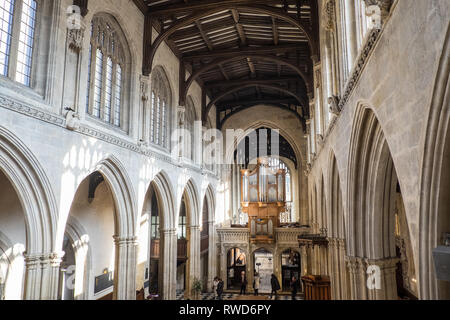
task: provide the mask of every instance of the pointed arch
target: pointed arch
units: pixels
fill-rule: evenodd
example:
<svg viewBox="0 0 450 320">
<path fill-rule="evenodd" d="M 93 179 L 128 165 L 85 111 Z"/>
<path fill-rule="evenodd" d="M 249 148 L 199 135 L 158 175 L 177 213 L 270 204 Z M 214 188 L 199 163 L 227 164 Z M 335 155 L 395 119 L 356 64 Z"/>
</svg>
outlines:
<svg viewBox="0 0 450 320">
<path fill-rule="evenodd" d="M 131 180 L 121 162 L 114 155 L 110 155 L 97 165 L 96 170 L 104 176 L 105 180 L 111 189 L 117 212 L 115 228 L 116 235 L 122 238 L 125 237 L 135 237 L 137 229 L 136 227 L 138 218 L 137 213 L 136 199 L 135 194 Z"/>
<path fill-rule="evenodd" d="M 57 209 L 55 197 L 49 181 L 46 174 L 36 158 L 23 142 L 7 129 L 0 126 L 0 170 L 2 170 L 10 181 L 16 191 L 24 211 L 26 227 L 26 249 L 28 255 L 43 254 L 51 254 L 55 249 L 54 237 L 56 233 Z"/>
<path fill-rule="evenodd" d="M 206 190 L 205 195 L 205 201 L 207 202 L 208 210 L 208 221 L 215 221 L 215 214 L 216 202 L 215 193 L 211 184 L 209 184 Z"/>
<path fill-rule="evenodd" d="M 165 171 L 160 171 L 155 177 L 151 183 L 153 184 L 155 189 L 159 207 L 160 212 L 164 215 L 161 216 L 163 228 L 167 230 L 176 228 L 176 214 L 174 196 L 174 192 L 168 176 Z"/>
<path fill-rule="evenodd" d="M 449 219 L 445 220 L 448 215 L 450 204 L 448 200 L 448 195 L 450 176 L 450 171 L 448 167 L 450 156 L 450 86 L 449 78 L 450 62 L 450 26 L 446 34 L 445 41 L 436 76 L 426 132 L 424 149 L 423 168 L 421 179 L 420 207 L 419 259 L 419 287 L 421 299 L 450 299 L 450 284 L 436 279 L 432 253 L 432 249 L 440 244 L 440 239 L 444 230 L 450 223 Z"/>
<path fill-rule="evenodd" d="M 189 179 L 184 189 L 182 197 L 185 197 L 189 220 L 188 222 L 190 226 L 200 226 L 201 221 L 200 220 L 200 206 L 199 193 L 197 188 L 193 180 L 194 179 Z"/>
</svg>

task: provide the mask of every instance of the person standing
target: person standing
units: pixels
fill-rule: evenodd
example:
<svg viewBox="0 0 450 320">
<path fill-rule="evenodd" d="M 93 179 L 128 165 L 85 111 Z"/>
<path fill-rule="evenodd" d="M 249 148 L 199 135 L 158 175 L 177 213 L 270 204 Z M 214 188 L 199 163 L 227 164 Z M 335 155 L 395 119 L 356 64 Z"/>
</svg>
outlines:
<svg viewBox="0 0 450 320">
<path fill-rule="evenodd" d="M 259 295 L 260 279 L 259 273 L 255 273 L 253 286 L 254 290 L 254 295 L 257 296 Z"/>
<path fill-rule="evenodd" d="M 274 273 L 273 275 L 272 273 L 271 280 L 271 285 L 272 289 L 270 297 L 271 300 L 273 296 L 273 294 L 275 294 L 275 301 L 277 298 L 277 291 L 281 288 L 278 280 Z"/>
<path fill-rule="evenodd" d="M 217 289 L 216 290 L 218 298 L 218 300 L 222 300 L 222 296 L 223 292 L 224 284 L 223 280 L 219 278 L 218 281 Z"/>
<path fill-rule="evenodd" d="M 243 271 L 241 272 L 240 283 L 241 286 L 240 295 L 244 295 L 246 294 L 247 280 L 246 276 L 245 271 Z"/>
<path fill-rule="evenodd" d="M 219 281 L 218 277 L 215 277 L 213 283 L 213 288 L 214 298 L 216 301 L 218 297 L 217 290 Z"/>
<path fill-rule="evenodd" d="M 291 287 L 292 300 L 296 300 L 296 296 L 298 291 L 298 281 L 295 276 L 293 278 L 292 276 Z"/>
</svg>

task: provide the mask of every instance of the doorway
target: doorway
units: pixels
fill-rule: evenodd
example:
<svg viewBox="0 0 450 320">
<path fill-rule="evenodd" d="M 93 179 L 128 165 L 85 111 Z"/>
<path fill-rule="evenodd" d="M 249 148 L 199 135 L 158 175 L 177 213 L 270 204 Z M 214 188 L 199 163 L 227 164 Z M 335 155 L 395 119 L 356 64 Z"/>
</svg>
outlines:
<svg viewBox="0 0 450 320">
<path fill-rule="evenodd" d="M 260 274 L 260 286 L 259 293 L 271 293 L 271 276 L 273 273 L 273 254 L 269 251 L 265 249 L 259 249 L 254 252 L 254 271 Z"/>
</svg>

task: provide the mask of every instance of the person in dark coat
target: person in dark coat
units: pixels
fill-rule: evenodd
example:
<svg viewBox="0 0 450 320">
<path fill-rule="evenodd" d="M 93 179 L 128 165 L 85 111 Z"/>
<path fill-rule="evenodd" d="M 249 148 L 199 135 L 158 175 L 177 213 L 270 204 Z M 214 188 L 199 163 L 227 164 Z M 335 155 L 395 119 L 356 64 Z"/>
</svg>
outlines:
<svg viewBox="0 0 450 320">
<path fill-rule="evenodd" d="M 291 287 L 292 300 L 296 300 L 296 296 L 298 292 L 298 288 L 299 284 L 298 281 L 295 276 L 293 278 L 292 276 Z"/>
<path fill-rule="evenodd" d="M 222 300 L 222 296 L 223 292 L 224 284 L 223 280 L 219 278 L 218 281 L 217 287 L 216 291 L 218 300 Z"/>
<path fill-rule="evenodd" d="M 243 270 L 240 276 L 240 284 L 241 286 L 240 295 L 245 295 L 246 293 L 247 283 L 248 285 L 246 275 L 244 271 Z"/>
<path fill-rule="evenodd" d="M 281 289 L 280 284 L 277 278 L 274 274 L 272 274 L 271 279 L 271 285 L 272 289 L 270 297 L 271 300 L 273 296 L 273 294 L 275 294 L 275 299 L 277 299 L 277 291 Z"/>
</svg>

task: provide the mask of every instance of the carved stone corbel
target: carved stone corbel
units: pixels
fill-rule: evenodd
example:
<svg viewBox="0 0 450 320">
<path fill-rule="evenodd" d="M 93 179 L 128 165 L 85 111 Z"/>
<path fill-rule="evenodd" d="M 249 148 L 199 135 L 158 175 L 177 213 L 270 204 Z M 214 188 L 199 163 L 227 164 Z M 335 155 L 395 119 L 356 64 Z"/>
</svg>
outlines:
<svg viewBox="0 0 450 320">
<path fill-rule="evenodd" d="M 392 7 L 392 0 L 364 0 L 366 5 L 366 15 L 370 17 L 374 14 L 373 9 L 372 11 L 371 7 L 378 7 L 381 17 L 381 24 L 385 24 L 384 23 L 389 15 L 391 7 Z"/>
<path fill-rule="evenodd" d="M 340 97 L 334 95 L 328 98 L 328 103 L 330 107 L 330 112 L 335 115 L 338 116 L 341 112 L 342 111 L 339 105 L 340 101 Z"/>
<path fill-rule="evenodd" d="M 80 120 L 79 116 L 73 109 L 69 108 L 65 109 L 68 110 L 66 114 L 66 128 L 73 131 L 78 130 L 80 126 Z"/>
</svg>

